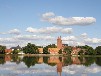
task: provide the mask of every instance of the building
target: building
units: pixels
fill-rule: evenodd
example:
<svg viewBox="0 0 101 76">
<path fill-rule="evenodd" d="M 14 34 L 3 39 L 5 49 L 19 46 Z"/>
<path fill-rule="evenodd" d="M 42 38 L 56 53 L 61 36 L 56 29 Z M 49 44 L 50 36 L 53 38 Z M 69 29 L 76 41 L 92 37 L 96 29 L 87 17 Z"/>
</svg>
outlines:
<svg viewBox="0 0 101 76">
<path fill-rule="evenodd" d="M 60 49 L 58 48 L 48 48 L 48 50 L 50 53 L 51 54 L 58 54 L 58 53 Z"/>
<path fill-rule="evenodd" d="M 12 49 L 12 52 L 15 48 L 17 50 L 21 50 L 22 49 L 19 45 L 17 47 L 13 47 L 9 48 Z"/>
<path fill-rule="evenodd" d="M 11 54 L 12 50 L 13 49 L 5 49 L 5 53 L 7 54 Z"/>
<path fill-rule="evenodd" d="M 73 47 L 72 50 L 71 55 L 78 55 L 78 53 L 81 49 L 82 48 Z"/>
<path fill-rule="evenodd" d="M 43 48 L 38 48 L 40 54 L 44 53 L 43 52 Z"/>
<path fill-rule="evenodd" d="M 58 37 L 57 42 L 57 47 L 58 49 L 62 49 L 62 42 L 61 37 L 62 36 Z"/>
</svg>

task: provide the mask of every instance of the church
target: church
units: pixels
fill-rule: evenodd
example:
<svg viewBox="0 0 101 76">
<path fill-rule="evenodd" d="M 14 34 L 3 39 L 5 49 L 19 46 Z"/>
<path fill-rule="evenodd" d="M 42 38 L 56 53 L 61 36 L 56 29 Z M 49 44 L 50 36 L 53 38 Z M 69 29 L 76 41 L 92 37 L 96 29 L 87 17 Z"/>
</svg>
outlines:
<svg viewBox="0 0 101 76">
<path fill-rule="evenodd" d="M 62 41 L 61 36 L 57 38 L 57 48 L 48 48 L 49 53 L 52 54 L 59 54 L 59 50 L 61 49 L 61 50 L 65 49 L 63 48 L 69 45 L 65 44 L 62 44 Z"/>
</svg>

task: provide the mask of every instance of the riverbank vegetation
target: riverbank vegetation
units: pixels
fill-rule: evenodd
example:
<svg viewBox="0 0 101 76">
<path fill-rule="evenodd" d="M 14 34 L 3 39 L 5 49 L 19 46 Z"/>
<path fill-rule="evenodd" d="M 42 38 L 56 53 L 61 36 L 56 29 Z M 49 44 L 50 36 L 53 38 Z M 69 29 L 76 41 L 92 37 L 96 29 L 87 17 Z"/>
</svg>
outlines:
<svg viewBox="0 0 101 76">
<path fill-rule="evenodd" d="M 18 49 L 14 49 L 10 54 L 18 54 L 19 52 L 23 52 L 25 54 L 40 54 L 38 47 L 39 48 L 43 48 L 43 53 L 41 54 L 50 54 L 50 51 L 49 53 L 48 48 L 56 48 L 58 47 L 54 44 L 51 44 L 44 47 L 40 46 L 36 46 L 35 44 L 28 43 L 27 45 L 23 47 L 19 50 Z M 93 47 L 87 45 L 83 46 L 77 46 L 75 47 L 80 49 L 78 53 L 78 55 L 82 55 L 80 56 L 85 55 L 101 55 L 101 46 L 98 46 L 94 49 Z M 59 54 L 71 55 L 72 50 L 73 51 L 72 47 L 73 48 L 72 46 L 68 46 L 63 49 L 60 49 L 58 53 Z M 6 46 L 0 45 L 0 54 L 7 54 L 5 52 Z"/>
</svg>

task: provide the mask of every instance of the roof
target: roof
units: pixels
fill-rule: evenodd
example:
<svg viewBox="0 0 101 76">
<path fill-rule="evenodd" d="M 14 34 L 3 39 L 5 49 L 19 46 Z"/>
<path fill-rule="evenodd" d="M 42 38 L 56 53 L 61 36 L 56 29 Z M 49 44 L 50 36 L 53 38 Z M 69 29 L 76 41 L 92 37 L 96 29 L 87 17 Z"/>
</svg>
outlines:
<svg viewBox="0 0 101 76">
<path fill-rule="evenodd" d="M 17 47 L 12 47 L 9 49 L 20 49 L 22 48 L 18 45 Z"/>
<path fill-rule="evenodd" d="M 53 52 L 57 52 L 61 49 L 55 48 L 48 48 L 48 51 Z"/>
<path fill-rule="evenodd" d="M 11 53 L 13 51 L 10 49 L 5 49 L 5 53 Z"/>
<path fill-rule="evenodd" d="M 61 44 L 64 46 L 68 46 L 68 44 Z"/>
</svg>

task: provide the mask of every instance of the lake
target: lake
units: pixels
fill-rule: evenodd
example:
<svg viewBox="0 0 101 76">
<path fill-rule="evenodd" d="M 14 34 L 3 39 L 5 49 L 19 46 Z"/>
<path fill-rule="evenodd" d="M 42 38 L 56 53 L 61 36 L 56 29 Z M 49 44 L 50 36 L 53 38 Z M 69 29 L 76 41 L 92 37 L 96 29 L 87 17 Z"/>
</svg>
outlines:
<svg viewBox="0 0 101 76">
<path fill-rule="evenodd" d="M 64 56 L 25 56 L 19 55 L 21 56 L 15 55 L 3 55 L 5 56 L 0 56 L 0 76 L 101 76 L 101 57 L 80 57 L 66 56 L 62 57 Z"/>
</svg>

